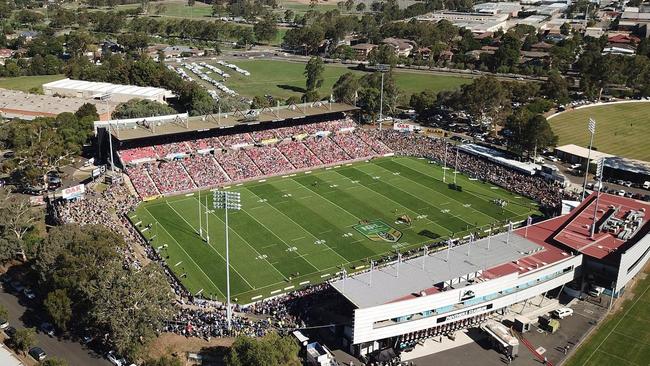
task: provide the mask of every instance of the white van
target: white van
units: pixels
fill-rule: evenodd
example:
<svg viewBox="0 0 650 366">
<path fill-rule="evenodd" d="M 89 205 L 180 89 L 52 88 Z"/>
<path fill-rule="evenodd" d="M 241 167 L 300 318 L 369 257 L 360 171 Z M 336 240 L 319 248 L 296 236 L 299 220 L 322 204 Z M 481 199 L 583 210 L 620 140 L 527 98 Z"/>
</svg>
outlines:
<svg viewBox="0 0 650 366">
<path fill-rule="evenodd" d="M 555 317 L 559 319 L 563 319 L 569 316 L 573 315 L 573 309 L 565 307 L 564 308 L 560 308 L 552 311 L 551 314 Z"/>
<path fill-rule="evenodd" d="M 642 186 L 643 188 L 648 190 L 649 188 L 650 190 L 650 181 L 645 181 Z"/>
</svg>

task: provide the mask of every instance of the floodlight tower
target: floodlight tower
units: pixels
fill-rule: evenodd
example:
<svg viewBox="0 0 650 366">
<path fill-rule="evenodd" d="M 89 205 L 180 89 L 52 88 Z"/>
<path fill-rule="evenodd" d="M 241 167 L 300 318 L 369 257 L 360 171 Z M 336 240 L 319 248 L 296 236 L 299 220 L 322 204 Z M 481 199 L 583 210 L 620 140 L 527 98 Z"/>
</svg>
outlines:
<svg viewBox="0 0 650 366">
<path fill-rule="evenodd" d="M 586 188 L 588 177 L 590 163 L 594 137 L 596 130 L 596 122 L 593 118 L 589 118 L 588 126 L 588 130 L 590 133 L 590 141 L 585 172 L 585 174 L 582 193 L 581 197 L 581 201 L 585 199 L 586 192 Z"/>
<path fill-rule="evenodd" d="M 223 209 L 225 214 L 225 233 L 226 255 L 226 281 L 227 287 L 226 291 L 227 303 L 227 329 L 231 331 L 232 313 L 230 294 L 230 275 L 229 252 L 229 236 L 228 213 L 229 210 L 241 210 L 240 192 L 224 191 L 215 190 L 213 193 L 213 205 L 215 209 Z"/>
</svg>

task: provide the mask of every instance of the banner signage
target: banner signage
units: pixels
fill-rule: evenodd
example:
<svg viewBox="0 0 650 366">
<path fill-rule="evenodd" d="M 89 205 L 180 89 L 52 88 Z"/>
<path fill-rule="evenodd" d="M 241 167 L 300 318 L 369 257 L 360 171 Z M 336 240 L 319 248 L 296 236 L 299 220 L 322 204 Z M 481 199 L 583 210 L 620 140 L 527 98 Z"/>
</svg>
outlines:
<svg viewBox="0 0 650 366">
<path fill-rule="evenodd" d="M 82 184 L 68 188 L 65 189 L 61 191 L 61 197 L 68 200 L 77 198 L 81 196 L 85 193 L 85 185 Z"/>
</svg>

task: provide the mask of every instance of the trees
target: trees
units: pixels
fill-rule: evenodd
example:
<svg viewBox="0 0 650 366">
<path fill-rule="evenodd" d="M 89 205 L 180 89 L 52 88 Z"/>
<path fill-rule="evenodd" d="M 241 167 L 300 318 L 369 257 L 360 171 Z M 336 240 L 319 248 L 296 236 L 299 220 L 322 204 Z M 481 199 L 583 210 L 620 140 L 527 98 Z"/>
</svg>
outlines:
<svg viewBox="0 0 650 366">
<path fill-rule="evenodd" d="M 54 357 L 55 358 L 49 358 L 42 362 L 41 365 L 42 366 L 67 366 L 68 364 L 65 360 Z"/>
<path fill-rule="evenodd" d="M 394 66 L 397 62 L 397 57 L 395 53 L 395 49 L 391 46 L 386 44 L 383 44 L 378 47 L 374 48 L 369 54 L 368 59 L 371 65 L 385 64 L 387 65 Z"/>
<path fill-rule="evenodd" d="M 284 13 L 284 21 L 287 23 L 293 23 L 295 18 L 295 14 L 291 9 L 287 9 Z"/>
<path fill-rule="evenodd" d="M 509 148 L 517 153 L 527 152 L 529 154 L 538 149 L 538 150 L 557 145 L 558 138 L 553 132 L 546 118 L 540 114 L 532 114 L 526 110 L 522 110 L 517 113 L 509 117 L 506 126 L 512 133 L 508 136 Z"/>
<path fill-rule="evenodd" d="M 19 256 L 26 261 L 27 245 L 28 243 L 27 238 L 35 233 L 35 227 L 38 217 L 37 213 L 32 209 L 28 201 L 22 197 L 11 193 L 8 189 L 4 187 L 0 189 L 0 262 L 6 262 L 14 259 Z"/>
<path fill-rule="evenodd" d="M 361 2 L 356 5 L 356 11 L 359 12 L 364 12 L 366 8 L 366 4 L 363 2 Z"/>
<path fill-rule="evenodd" d="M 52 319 L 55 326 L 63 331 L 66 331 L 68 327 L 68 323 L 71 319 L 72 315 L 72 310 L 71 301 L 64 289 L 58 289 L 49 293 L 43 303 L 45 309 Z"/>
<path fill-rule="evenodd" d="M 339 78 L 335 83 L 333 87 L 333 95 L 334 99 L 338 101 L 347 103 L 354 104 L 357 98 L 357 93 L 360 87 L 358 78 L 354 76 L 351 72 L 347 72 L 339 77 Z"/>
<path fill-rule="evenodd" d="M 152 360 L 148 360 L 144 362 L 143 366 L 182 366 L 182 365 L 181 361 L 177 358 L 175 357 L 171 357 L 163 356 L 158 359 Z"/>
<path fill-rule="evenodd" d="M 100 119 L 99 118 L 99 117 L 96 106 L 93 104 L 89 103 L 85 103 L 75 112 L 75 116 L 80 119 L 86 117 L 88 117 L 94 120 Z"/>
<path fill-rule="evenodd" d="M 411 95 L 409 105 L 414 109 L 418 116 L 418 117 L 422 119 L 428 117 L 433 109 L 437 103 L 437 94 L 430 90 L 426 90 L 419 93 L 415 93 Z"/>
<path fill-rule="evenodd" d="M 272 40 L 276 37 L 277 33 L 277 27 L 275 19 L 271 13 L 267 13 L 265 16 L 254 25 L 253 30 L 256 38 L 260 41 L 264 42 L 268 42 Z"/>
<path fill-rule="evenodd" d="M 35 344 L 36 340 L 36 333 L 34 328 L 21 328 L 17 329 L 14 335 L 11 340 L 16 349 L 24 353 L 25 353 Z"/>
<path fill-rule="evenodd" d="M 308 62 L 305 67 L 304 74 L 306 78 L 306 88 L 307 92 L 314 91 L 322 86 L 324 79 L 323 75 L 324 71 L 324 64 L 323 60 L 319 57 L 312 57 Z"/>
<path fill-rule="evenodd" d="M 121 103 L 116 107 L 112 114 L 112 118 L 116 119 L 137 118 L 165 115 L 174 114 L 175 110 L 167 105 L 155 101 L 138 99 L 132 99 L 127 102 Z"/>
<path fill-rule="evenodd" d="M 102 226 L 81 226 L 70 224 L 53 228 L 43 243 L 39 245 L 35 263 L 35 267 L 42 288 L 50 291 L 46 301 L 46 308 L 55 321 L 65 322 L 69 307 L 76 316 L 74 326 L 92 328 L 96 335 L 110 334 L 110 345 L 123 355 L 134 358 L 146 343 L 154 337 L 156 330 L 161 328 L 163 320 L 171 315 L 171 295 L 165 276 L 154 262 L 137 271 L 123 267 L 120 253 L 125 245 L 122 237 Z"/>
<path fill-rule="evenodd" d="M 542 87 L 542 93 L 548 98 L 556 101 L 561 104 L 567 103 L 569 100 L 568 83 L 557 70 L 552 70 L 544 83 Z"/>
<path fill-rule="evenodd" d="M 458 106 L 462 106 L 475 120 L 481 122 L 485 121 L 491 123 L 493 127 L 502 123 L 510 110 L 509 92 L 500 81 L 493 77 L 488 77 L 484 76 L 475 80 L 471 83 L 463 86 L 460 93 L 454 95 L 452 103 Z"/>
<path fill-rule="evenodd" d="M 275 333 L 270 333 L 261 338 L 252 338 L 245 336 L 238 336 L 236 339 L 224 361 L 226 366 L 255 366 L 259 365 L 272 366 L 299 366 L 301 363 L 298 357 L 299 346 L 289 337 L 281 337 Z"/>
</svg>

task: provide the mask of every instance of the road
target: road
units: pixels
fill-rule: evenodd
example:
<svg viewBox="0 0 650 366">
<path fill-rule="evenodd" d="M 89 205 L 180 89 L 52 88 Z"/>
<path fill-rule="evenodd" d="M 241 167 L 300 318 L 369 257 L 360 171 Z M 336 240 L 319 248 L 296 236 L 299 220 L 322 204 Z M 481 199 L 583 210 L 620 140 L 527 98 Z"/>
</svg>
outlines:
<svg viewBox="0 0 650 366">
<path fill-rule="evenodd" d="M 57 357 L 66 360 L 70 366 L 112 366 L 107 360 L 86 348 L 79 343 L 54 337 L 50 337 L 40 332 L 37 332 L 36 340 L 36 345 L 42 348 L 48 355 L 48 357 Z M 4 305 L 7 309 L 9 314 L 8 319 L 10 325 L 18 329 L 37 325 L 28 321 L 28 325 L 23 320 L 33 318 L 33 311 L 19 303 L 19 299 L 12 294 L 7 292 L 3 287 L 0 291 L 0 304 Z"/>
</svg>

